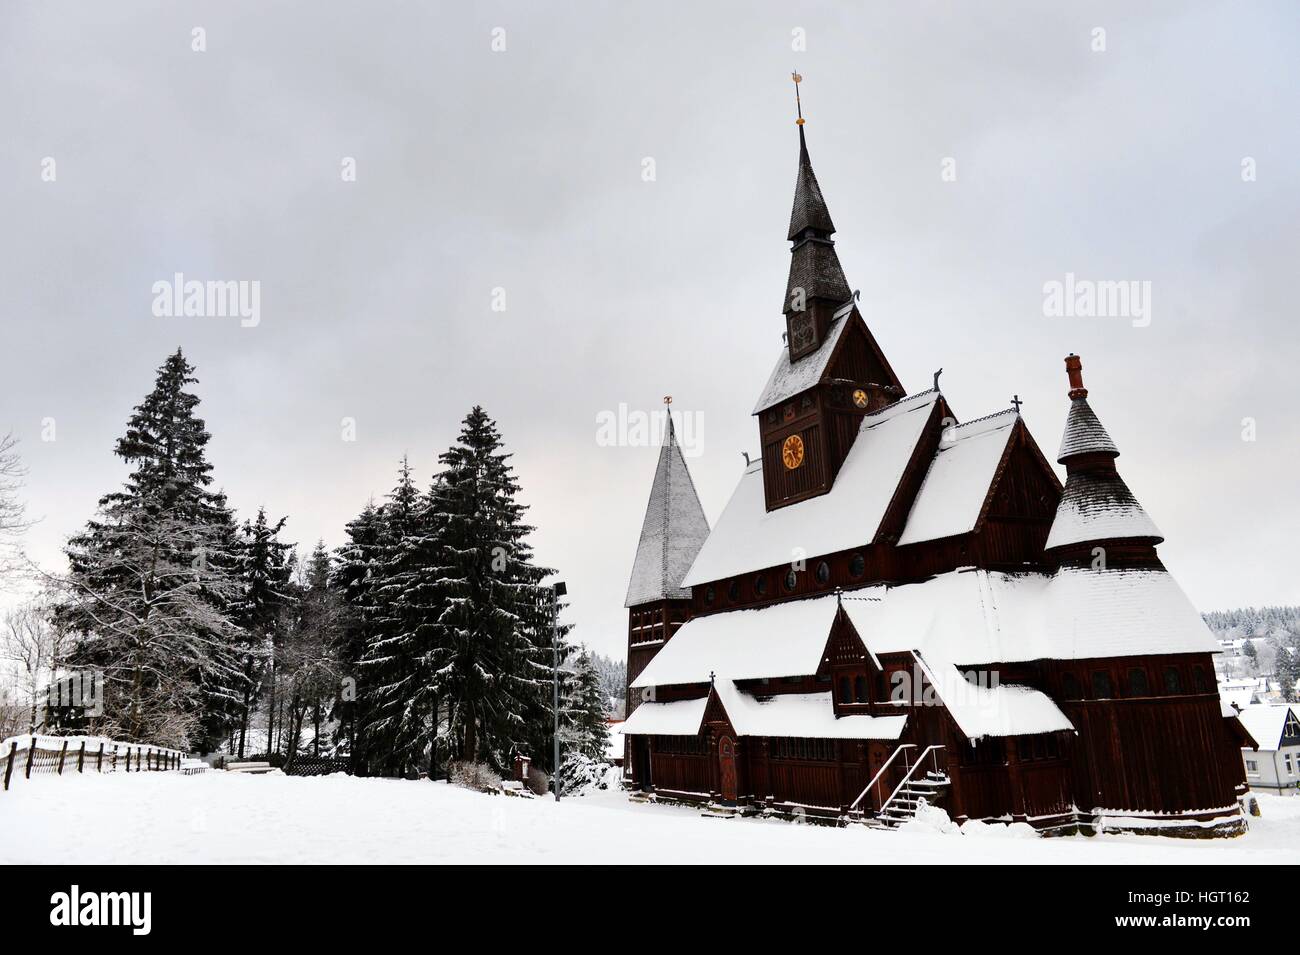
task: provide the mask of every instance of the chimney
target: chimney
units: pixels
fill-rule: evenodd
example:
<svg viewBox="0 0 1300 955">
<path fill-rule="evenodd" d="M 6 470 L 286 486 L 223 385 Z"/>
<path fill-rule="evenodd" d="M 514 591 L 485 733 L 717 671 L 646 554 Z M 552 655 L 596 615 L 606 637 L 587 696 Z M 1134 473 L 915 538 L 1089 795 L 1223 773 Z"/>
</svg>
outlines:
<svg viewBox="0 0 1300 955">
<path fill-rule="evenodd" d="M 1081 359 L 1076 355 L 1072 353 L 1064 359 L 1071 387 L 1068 396 L 1071 400 L 1087 397 L 1089 391 L 1083 386 L 1081 370 Z"/>
</svg>

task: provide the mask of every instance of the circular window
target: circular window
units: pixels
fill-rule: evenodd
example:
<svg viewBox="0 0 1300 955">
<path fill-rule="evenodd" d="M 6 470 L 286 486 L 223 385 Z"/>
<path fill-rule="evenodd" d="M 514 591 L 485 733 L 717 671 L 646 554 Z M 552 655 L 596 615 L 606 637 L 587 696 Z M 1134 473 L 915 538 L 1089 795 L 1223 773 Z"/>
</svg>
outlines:
<svg viewBox="0 0 1300 955">
<path fill-rule="evenodd" d="M 740 598 L 740 585 L 738 580 L 732 580 L 728 589 L 728 597 L 731 602 L 737 602 Z"/>
<path fill-rule="evenodd" d="M 849 570 L 851 575 L 855 578 L 859 578 L 865 573 L 865 557 L 860 553 L 855 553 L 851 558 Z"/>
<path fill-rule="evenodd" d="M 786 573 L 784 580 L 784 587 L 787 592 L 791 592 L 797 587 L 797 575 L 795 570 L 791 569 Z"/>
<path fill-rule="evenodd" d="M 713 585 L 709 585 L 705 591 L 705 600 L 706 604 L 711 605 L 715 599 L 715 589 Z"/>
<path fill-rule="evenodd" d="M 765 575 L 760 575 L 755 578 L 753 585 L 754 593 L 760 597 L 766 594 L 767 586 L 767 580 Z"/>
<path fill-rule="evenodd" d="M 830 569 L 827 562 L 823 561 L 818 564 L 816 571 L 816 578 L 819 583 L 826 584 L 830 579 Z"/>
</svg>

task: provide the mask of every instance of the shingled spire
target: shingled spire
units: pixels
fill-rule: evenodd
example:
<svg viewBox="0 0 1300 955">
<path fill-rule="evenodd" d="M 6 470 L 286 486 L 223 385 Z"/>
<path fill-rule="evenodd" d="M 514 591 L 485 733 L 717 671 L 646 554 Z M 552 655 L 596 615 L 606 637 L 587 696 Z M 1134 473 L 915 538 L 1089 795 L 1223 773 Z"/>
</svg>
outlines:
<svg viewBox="0 0 1300 955">
<path fill-rule="evenodd" d="M 626 608 L 658 601 L 690 598 L 690 588 L 681 588 L 681 583 L 709 533 L 709 528 L 680 447 L 677 442 L 670 412 L 646 511 L 625 603 Z"/>
<path fill-rule="evenodd" d="M 1069 393 L 1071 403 L 1057 461 L 1067 467 L 1067 479 L 1046 544 L 1046 549 L 1059 558 L 1077 557 L 1088 558 L 1095 546 L 1116 544 L 1121 551 L 1155 560 L 1154 547 L 1164 538 L 1118 473 L 1115 464 L 1119 451 L 1087 401 L 1088 393 L 1082 382 L 1080 357 L 1072 354 L 1065 359 L 1071 387 Z"/>
<path fill-rule="evenodd" d="M 789 241 L 793 242 L 791 263 L 783 309 L 787 319 L 787 340 L 792 362 L 816 350 L 822 342 L 836 310 L 850 299 L 851 293 L 832 240 L 835 228 L 809 157 L 800 104 L 797 122 L 800 146 L 798 173 L 788 235 Z M 797 94 L 802 77 L 794 73 Z"/>
</svg>

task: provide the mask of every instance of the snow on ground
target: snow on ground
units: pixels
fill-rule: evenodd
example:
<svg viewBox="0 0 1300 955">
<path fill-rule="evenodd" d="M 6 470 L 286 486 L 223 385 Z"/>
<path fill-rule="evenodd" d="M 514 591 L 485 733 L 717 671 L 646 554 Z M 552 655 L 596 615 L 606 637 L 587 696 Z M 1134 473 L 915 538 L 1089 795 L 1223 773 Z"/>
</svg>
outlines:
<svg viewBox="0 0 1300 955">
<path fill-rule="evenodd" d="M 169 773 L 22 779 L 0 797 L 0 863 L 569 863 L 912 863 L 1133 864 L 1242 863 L 1295 864 L 1300 861 L 1300 798 L 1259 796 L 1265 817 L 1251 820 L 1251 832 L 1233 840 L 1183 840 L 1134 835 L 1043 839 L 999 826 L 974 826 L 966 834 L 913 823 L 907 831 L 881 832 L 857 826 L 839 829 L 769 820 L 703 818 L 692 808 L 628 803 L 625 793 L 612 791 L 561 801 L 485 795 L 429 781 L 317 777 L 260 776 L 214 772 L 192 776 Z"/>
</svg>

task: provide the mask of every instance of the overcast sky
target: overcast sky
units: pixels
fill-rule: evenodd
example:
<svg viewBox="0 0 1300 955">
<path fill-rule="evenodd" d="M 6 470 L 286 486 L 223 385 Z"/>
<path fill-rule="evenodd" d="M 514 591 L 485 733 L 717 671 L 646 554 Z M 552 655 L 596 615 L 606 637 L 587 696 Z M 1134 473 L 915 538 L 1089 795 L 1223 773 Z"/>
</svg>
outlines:
<svg viewBox="0 0 1300 955">
<path fill-rule="evenodd" d="M 540 557 L 568 580 L 576 637 L 604 653 L 624 653 L 626 587 L 657 450 L 599 445 L 596 417 L 621 405 L 653 411 L 666 393 L 702 424 L 700 455 L 689 460 L 708 518 L 716 520 L 758 439 L 751 408 L 782 345 L 788 221 L 798 156 L 790 70 L 800 70 L 810 152 L 838 230 L 838 251 L 865 318 L 909 391 L 923 390 L 942 365 L 944 392 L 963 420 L 1000 410 L 1018 393 L 1031 431 L 1053 459 L 1067 406 L 1063 355 L 1080 352 L 1093 406 L 1121 449 L 1121 472 L 1168 539 L 1159 552 L 1199 608 L 1298 602 L 1300 426 L 1295 413 L 1300 242 L 1300 6 L 1292 2 L 1116 5 L 972 4 L 604 4 L 231 3 L 13 2 L 0 6 L 0 317 L 0 429 L 16 432 L 28 467 L 32 554 L 56 567 L 62 542 L 126 474 L 111 448 L 166 355 L 180 344 L 196 367 L 216 478 L 243 517 L 264 503 L 302 544 L 342 542 L 344 522 L 391 487 L 399 457 L 408 452 L 424 486 L 471 404 L 483 404 L 514 451 Z M 155 317 L 152 284 L 180 272 L 188 278 L 261 282 L 260 323 L 244 328 L 237 317 Z M 1045 317 L 1043 285 L 1066 276 L 1151 282 L 1151 319 Z M 356 419 L 356 441 L 342 440 L 342 418 Z M 1255 419 L 1256 441 L 1242 440 L 1243 418 Z M 355 159 L 356 181 L 341 176 L 345 156 Z"/>
</svg>

